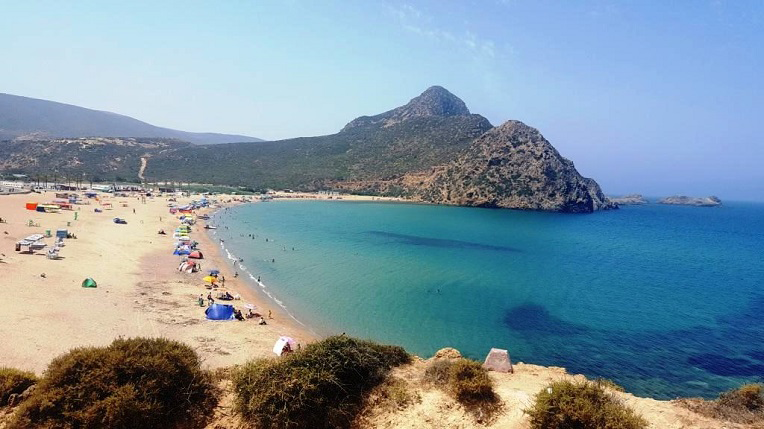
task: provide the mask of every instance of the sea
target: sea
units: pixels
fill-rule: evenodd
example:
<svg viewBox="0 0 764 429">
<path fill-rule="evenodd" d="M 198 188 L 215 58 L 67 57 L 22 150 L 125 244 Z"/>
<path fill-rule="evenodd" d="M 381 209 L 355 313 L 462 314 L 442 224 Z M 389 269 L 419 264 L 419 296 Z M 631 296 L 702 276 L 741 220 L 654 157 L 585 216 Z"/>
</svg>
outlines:
<svg viewBox="0 0 764 429">
<path fill-rule="evenodd" d="M 491 348 L 508 349 L 513 362 L 565 367 L 569 372 L 610 379 L 636 395 L 662 399 L 693 396 L 710 398 L 746 382 L 764 382 L 764 204 L 735 202 L 712 208 L 649 204 L 590 214 L 567 214 L 379 202 L 317 201 L 302 200 L 248 204 L 217 211 L 210 222 L 219 228 L 213 232 L 231 259 L 242 260 L 236 271 L 252 282 L 250 286 L 319 335 L 343 334 L 404 346 L 411 353 L 427 358 L 443 347 L 455 347 L 467 357 L 482 361 Z"/>
</svg>

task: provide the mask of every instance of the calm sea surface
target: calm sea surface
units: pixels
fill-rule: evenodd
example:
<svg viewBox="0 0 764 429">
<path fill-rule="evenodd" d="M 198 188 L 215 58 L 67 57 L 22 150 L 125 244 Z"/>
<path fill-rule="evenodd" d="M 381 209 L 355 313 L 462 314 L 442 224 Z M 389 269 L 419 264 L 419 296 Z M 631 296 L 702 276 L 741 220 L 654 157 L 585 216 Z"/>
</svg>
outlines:
<svg viewBox="0 0 764 429">
<path fill-rule="evenodd" d="M 745 381 L 764 381 L 764 204 L 730 203 L 718 209 L 656 205 L 624 207 L 617 211 L 577 215 L 400 204 L 315 201 L 286 201 L 245 205 L 218 212 L 211 222 L 220 226 L 215 233 L 231 254 L 244 259 L 245 273 L 261 277 L 267 292 L 300 320 L 320 334 L 342 333 L 401 345 L 425 358 L 447 345 L 472 358 L 482 360 L 491 347 L 508 349 L 514 361 L 566 367 L 571 372 L 612 379 L 635 394 L 660 398 L 680 396 L 714 396 Z"/>
</svg>

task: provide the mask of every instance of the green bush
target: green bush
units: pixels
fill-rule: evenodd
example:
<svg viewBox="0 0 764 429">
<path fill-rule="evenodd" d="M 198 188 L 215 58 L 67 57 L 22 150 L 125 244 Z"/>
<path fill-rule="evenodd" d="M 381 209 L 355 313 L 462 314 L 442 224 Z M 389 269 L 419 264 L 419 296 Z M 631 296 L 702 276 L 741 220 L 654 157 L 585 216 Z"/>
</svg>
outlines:
<svg viewBox="0 0 764 429">
<path fill-rule="evenodd" d="M 400 347 L 379 345 L 368 341 L 359 340 L 344 336 L 335 336 L 308 345 L 301 350 L 277 360 L 262 359 L 249 362 L 235 372 L 233 379 L 237 409 L 245 419 L 255 424 L 260 428 L 337 428 L 348 427 L 360 410 L 365 394 L 381 382 L 392 367 L 410 362 L 410 356 Z"/>
<path fill-rule="evenodd" d="M 479 420 L 490 420 L 501 407 L 500 400 L 493 390 L 493 382 L 486 371 L 480 363 L 466 359 L 437 359 L 431 362 L 425 371 L 424 380 L 444 389 L 450 394 Z"/>
<path fill-rule="evenodd" d="M 535 402 L 531 408 L 524 411 L 530 416 L 531 429 L 639 429 L 647 427 L 647 422 L 632 410 L 624 405 L 613 395 L 605 391 L 601 384 L 586 381 L 578 383 L 567 381 L 559 381 L 551 384 L 537 394 Z"/>
<path fill-rule="evenodd" d="M 10 395 L 23 393 L 27 388 L 33 385 L 37 382 L 37 377 L 33 373 L 12 368 L 4 367 L 0 367 L 0 406 L 7 405 Z"/>
<path fill-rule="evenodd" d="M 206 416 L 215 405 L 215 389 L 207 372 L 201 370 L 199 357 L 189 346 L 171 340 L 135 338 L 116 340 L 107 347 L 77 348 L 53 360 L 32 395 L 20 408 L 10 428 L 42 427 L 59 428 L 87 428 L 193 427 L 203 424 Z"/>
</svg>

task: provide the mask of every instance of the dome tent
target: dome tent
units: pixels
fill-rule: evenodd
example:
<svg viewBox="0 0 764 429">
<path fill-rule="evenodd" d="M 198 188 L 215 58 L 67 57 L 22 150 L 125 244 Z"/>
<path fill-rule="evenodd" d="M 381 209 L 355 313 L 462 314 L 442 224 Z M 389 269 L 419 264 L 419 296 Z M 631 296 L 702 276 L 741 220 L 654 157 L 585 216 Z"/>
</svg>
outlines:
<svg viewBox="0 0 764 429">
<path fill-rule="evenodd" d="M 97 283 L 91 278 L 85 278 L 87 279 L 83 280 L 82 285 L 83 288 L 95 288 L 97 287 Z"/>
</svg>

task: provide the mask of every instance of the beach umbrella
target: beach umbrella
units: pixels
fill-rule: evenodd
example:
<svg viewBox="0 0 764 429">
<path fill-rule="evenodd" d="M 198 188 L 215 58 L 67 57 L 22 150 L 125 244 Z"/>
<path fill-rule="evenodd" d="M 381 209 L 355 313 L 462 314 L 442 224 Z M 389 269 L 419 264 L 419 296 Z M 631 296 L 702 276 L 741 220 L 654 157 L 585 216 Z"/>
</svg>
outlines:
<svg viewBox="0 0 764 429">
<path fill-rule="evenodd" d="M 213 283 L 217 282 L 217 278 L 213 276 L 205 276 L 203 279 L 204 281 L 209 283 Z"/>
<path fill-rule="evenodd" d="M 210 275 L 216 275 L 220 273 L 221 272 L 217 269 L 210 269 L 209 272 Z"/>
</svg>

